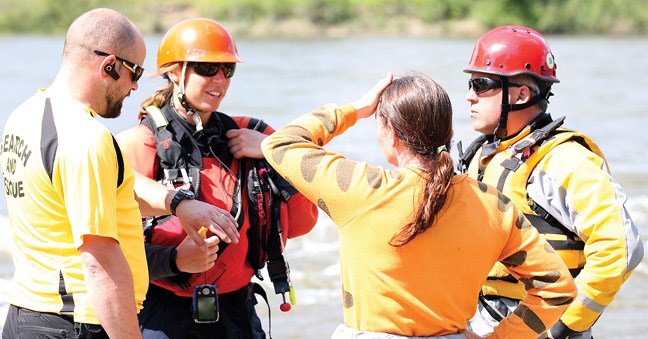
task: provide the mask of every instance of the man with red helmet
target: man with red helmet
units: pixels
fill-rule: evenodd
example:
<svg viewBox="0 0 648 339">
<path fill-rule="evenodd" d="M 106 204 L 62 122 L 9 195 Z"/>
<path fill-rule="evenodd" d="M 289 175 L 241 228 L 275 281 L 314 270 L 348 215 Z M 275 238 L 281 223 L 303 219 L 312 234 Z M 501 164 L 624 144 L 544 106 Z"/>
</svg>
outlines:
<svg viewBox="0 0 648 339">
<path fill-rule="evenodd" d="M 157 73 L 167 79 L 167 83 L 141 105 L 140 124 L 119 134 L 118 139 L 126 157 L 135 170 L 178 191 L 170 202 L 170 214 L 149 216 L 145 224 L 146 250 L 151 280 L 143 311 L 138 315 L 143 338 L 265 338 L 253 306 L 255 289 L 261 287 L 250 282 L 268 262 L 268 272 L 277 293 L 289 293 L 288 268 L 281 253 L 285 239 L 305 234 L 312 229 L 317 219 L 317 207 L 297 192 L 264 161 L 260 146 L 261 141 L 274 130 L 261 120 L 243 116 L 232 116 L 216 111 L 226 94 L 240 58 L 233 38 L 224 26 L 211 19 L 199 18 L 182 21 L 171 28 L 162 39 L 157 54 Z M 207 239 L 206 249 L 202 249 L 187 236 L 176 213 L 186 202 L 199 200 L 225 210 L 215 219 L 231 219 L 238 227 L 238 232 L 222 242 L 209 230 L 204 234 Z M 136 194 L 149 205 L 162 200 L 167 193 L 151 185 L 135 185 Z M 151 192 L 160 192 L 157 197 Z"/>
<path fill-rule="evenodd" d="M 545 335 L 552 338 L 591 338 L 591 328 L 642 259 L 644 252 L 637 230 L 625 206 L 626 197 L 621 187 L 610 175 L 607 162 L 597 145 L 583 133 L 561 127 L 565 118 L 553 119 L 547 111 L 552 85 L 558 82 L 554 57 L 544 37 L 535 30 L 520 26 L 502 26 L 489 31 L 478 40 L 465 72 L 471 75 L 467 97 L 473 129 L 483 134 L 464 151 L 460 151 L 458 169 L 483 182 L 493 185 L 510 198 L 561 256 L 575 278 L 579 291 L 579 295 L 556 324 L 545 324 L 549 329 Z M 494 266 L 481 292 L 476 315 L 468 322 L 472 330 L 483 335 L 491 332 L 501 319 L 511 314 L 525 294 L 524 282 L 516 280 L 503 266 Z"/>
</svg>

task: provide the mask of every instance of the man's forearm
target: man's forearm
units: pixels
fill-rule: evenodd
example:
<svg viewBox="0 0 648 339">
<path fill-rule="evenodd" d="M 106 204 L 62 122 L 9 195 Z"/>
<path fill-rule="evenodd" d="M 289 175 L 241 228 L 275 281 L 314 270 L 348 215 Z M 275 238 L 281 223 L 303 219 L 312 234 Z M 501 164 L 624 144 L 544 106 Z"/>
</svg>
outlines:
<svg viewBox="0 0 648 339">
<path fill-rule="evenodd" d="M 166 186 L 135 171 L 135 184 L 134 186 L 136 198 L 142 215 L 148 216 L 165 215 L 170 214 L 170 204 L 174 194 L 175 194 L 175 190 L 167 187 Z"/>
<path fill-rule="evenodd" d="M 89 298 L 99 322 L 111 338 L 141 338 L 138 323 L 132 276 L 129 266 L 117 241 L 111 238 L 85 235 L 84 243 L 80 248 L 85 280 Z"/>
<path fill-rule="evenodd" d="M 202 227 L 206 227 L 224 241 L 237 243 L 239 236 L 237 228 L 237 221 L 232 217 L 228 211 L 198 200 L 190 199 L 185 199 L 180 202 L 176 209 L 176 214 L 180 220 L 183 228 L 188 236 L 197 244 L 204 248 L 207 246 L 202 237 L 198 234 L 198 230 Z M 145 216 L 149 216 L 166 215 L 171 214 L 170 208 L 171 202 L 177 191 L 169 188 L 135 171 L 135 193 L 141 214 Z"/>
</svg>

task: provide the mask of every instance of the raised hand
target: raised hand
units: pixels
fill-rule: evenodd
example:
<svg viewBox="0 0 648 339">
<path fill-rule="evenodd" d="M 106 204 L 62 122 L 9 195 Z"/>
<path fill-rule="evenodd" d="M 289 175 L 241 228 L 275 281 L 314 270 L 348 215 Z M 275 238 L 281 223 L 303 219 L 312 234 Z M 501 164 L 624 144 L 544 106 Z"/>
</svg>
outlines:
<svg viewBox="0 0 648 339">
<path fill-rule="evenodd" d="M 386 87 L 393 81 L 393 75 L 390 71 L 384 78 L 380 80 L 366 93 L 359 99 L 352 103 L 356 110 L 359 119 L 362 118 L 366 118 L 370 116 L 375 112 L 380 96 Z"/>
</svg>

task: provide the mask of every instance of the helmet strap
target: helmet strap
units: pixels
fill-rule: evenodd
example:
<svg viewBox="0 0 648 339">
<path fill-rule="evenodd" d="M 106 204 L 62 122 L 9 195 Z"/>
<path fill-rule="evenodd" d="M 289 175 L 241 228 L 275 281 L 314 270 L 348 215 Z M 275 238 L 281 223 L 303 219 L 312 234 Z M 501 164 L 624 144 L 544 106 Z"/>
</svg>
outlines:
<svg viewBox="0 0 648 339">
<path fill-rule="evenodd" d="M 192 117 L 193 121 L 196 126 L 196 131 L 199 131 L 203 129 L 202 121 L 200 117 L 196 112 L 197 112 L 188 102 L 184 93 L 185 91 L 185 77 L 187 65 L 186 60 L 183 64 L 180 76 L 179 86 L 179 92 L 177 95 L 179 101 L 182 106 L 186 111 L 187 114 Z"/>
<path fill-rule="evenodd" d="M 501 77 L 502 89 L 502 99 L 500 120 L 498 125 L 495 131 L 495 135 L 498 139 L 502 139 L 506 138 L 507 134 L 507 125 L 508 113 L 511 112 L 521 110 L 535 105 L 543 99 L 548 100 L 549 96 L 554 95 L 550 92 L 550 88 L 546 88 L 545 93 L 531 97 L 531 99 L 525 103 L 521 104 L 510 104 L 508 97 L 508 89 L 509 89 L 507 77 Z"/>
<path fill-rule="evenodd" d="M 513 110 L 508 98 L 508 81 L 507 77 L 500 77 L 502 92 L 502 97 L 501 112 L 499 122 L 494 134 L 497 139 L 504 139 L 507 135 L 507 125 L 508 113 Z"/>
<path fill-rule="evenodd" d="M 180 102 L 183 107 L 187 112 L 187 114 L 192 115 L 195 113 L 195 110 L 191 107 L 186 99 L 185 94 L 185 78 L 187 63 L 186 60 L 183 64 L 181 71 L 179 83 L 179 89 L 178 98 Z"/>
</svg>

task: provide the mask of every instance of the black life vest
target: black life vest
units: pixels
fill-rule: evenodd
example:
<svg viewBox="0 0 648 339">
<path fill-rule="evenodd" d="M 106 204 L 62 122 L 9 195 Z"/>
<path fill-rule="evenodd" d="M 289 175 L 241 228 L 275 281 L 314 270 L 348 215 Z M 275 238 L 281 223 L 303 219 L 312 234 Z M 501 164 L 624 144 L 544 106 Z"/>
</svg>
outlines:
<svg viewBox="0 0 648 339">
<path fill-rule="evenodd" d="M 157 155 L 160 159 L 156 179 L 166 185 L 173 187 L 180 187 L 192 190 L 197 197 L 201 197 L 200 174 L 203 167 L 202 157 L 214 157 L 229 170 L 235 161 L 239 161 L 236 176 L 239 183 L 232 197 L 234 201 L 230 213 L 237 218 L 239 229 L 244 224 L 245 212 L 241 199 L 247 199 L 249 228 L 246 234 L 248 241 L 247 261 L 255 271 L 258 278 L 262 280 L 260 270 L 267 264 L 268 273 L 277 294 L 290 293 L 289 267 L 283 256 L 283 245 L 280 215 L 282 202 L 287 202 L 296 190 L 283 182 L 278 186 L 275 181 L 284 181 L 264 159 L 250 159 L 236 160 L 229 151 L 225 134 L 228 130 L 241 128 L 232 118 L 220 112 L 214 112 L 210 120 L 202 130 L 192 134 L 169 104 L 160 109 L 154 106 L 147 107 L 147 113 L 141 122 L 152 130 L 155 138 Z M 205 283 L 205 275 L 182 273 L 178 276 L 152 282 L 183 296 L 194 285 Z M 155 243 L 155 227 L 161 227 L 171 216 L 160 216 L 146 219 L 144 223 L 146 240 Z M 263 131 L 268 126 L 260 120 L 251 118 L 246 128 Z M 219 243 L 219 257 L 227 248 L 227 243 Z M 247 188 L 247 196 L 242 196 L 243 187 Z M 204 273 L 209 278 L 209 271 Z"/>
</svg>

